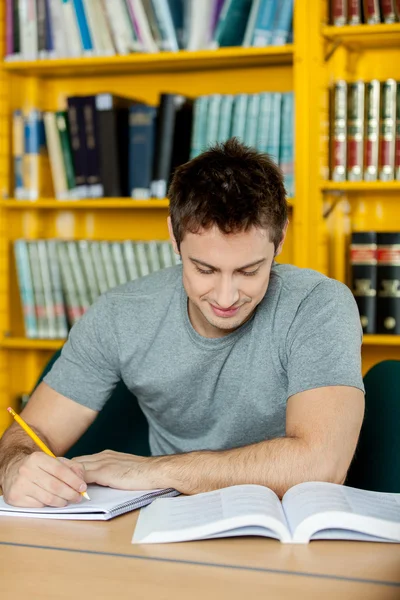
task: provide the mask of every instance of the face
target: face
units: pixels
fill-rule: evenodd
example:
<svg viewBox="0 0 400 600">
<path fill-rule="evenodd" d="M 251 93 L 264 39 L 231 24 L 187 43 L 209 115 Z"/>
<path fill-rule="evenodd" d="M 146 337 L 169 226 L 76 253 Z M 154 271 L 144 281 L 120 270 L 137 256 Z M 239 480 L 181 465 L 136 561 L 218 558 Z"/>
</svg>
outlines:
<svg viewBox="0 0 400 600">
<path fill-rule="evenodd" d="M 224 336 L 238 328 L 249 319 L 265 295 L 269 281 L 271 268 L 275 254 L 274 245 L 269 239 L 269 231 L 255 227 L 245 232 L 225 235 L 216 226 L 207 230 L 202 230 L 198 233 L 186 233 L 181 243 L 181 255 L 183 266 L 183 284 L 189 300 L 188 305 L 189 316 L 194 329 L 201 335 L 214 338 Z M 175 251 L 178 251 L 175 241 L 171 235 Z M 281 251 L 282 242 L 277 253 Z"/>
</svg>

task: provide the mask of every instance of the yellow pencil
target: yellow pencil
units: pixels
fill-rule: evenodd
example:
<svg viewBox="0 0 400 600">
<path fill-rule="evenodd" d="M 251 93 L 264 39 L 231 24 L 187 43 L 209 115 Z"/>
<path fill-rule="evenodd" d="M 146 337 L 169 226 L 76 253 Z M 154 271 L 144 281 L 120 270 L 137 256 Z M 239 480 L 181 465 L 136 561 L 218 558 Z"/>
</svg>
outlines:
<svg viewBox="0 0 400 600">
<path fill-rule="evenodd" d="M 41 450 L 51 457 L 56 458 L 56 457 L 53 453 L 43 442 L 37 435 L 21 417 L 10 407 L 8 407 L 7 410 L 12 415 L 15 420 L 21 427 L 38 446 Z M 89 500 L 90 498 L 87 492 L 80 492 L 82 496 Z"/>
</svg>

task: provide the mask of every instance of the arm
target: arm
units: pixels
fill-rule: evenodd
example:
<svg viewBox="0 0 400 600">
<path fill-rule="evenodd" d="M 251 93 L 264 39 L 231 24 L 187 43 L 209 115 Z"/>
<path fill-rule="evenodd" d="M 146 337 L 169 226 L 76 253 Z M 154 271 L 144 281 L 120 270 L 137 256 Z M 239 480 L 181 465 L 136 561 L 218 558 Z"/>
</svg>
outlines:
<svg viewBox="0 0 400 600">
<path fill-rule="evenodd" d="M 53 506 L 64 506 L 69 501 L 80 501 L 79 491 L 84 482 L 82 469 L 70 462 L 57 461 L 43 453 L 22 429 L 15 422 L 6 432 L 0 440 L 0 484 L 7 502 L 20 506 L 42 506 L 46 504 Z M 41 383 L 35 391 L 21 415 L 57 456 L 61 456 L 77 440 L 93 421 L 97 412 L 79 404 L 56 392 L 45 383 Z"/>
<path fill-rule="evenodd" d="M 221 451 L 199 451 L 178 455 L 148 458 L 137 457 L 108 451 L 89 457 L 81 457 L 76 460 L 85 466 L 85 481 L 129 489 L 146 489 L 162 487 L 172 487 L 186 494 L 198 493 L 233 485 L 249 483 L 264 485 L 272 489 L 281 497 L 291 486 L 304 481 L 323 481 L 343 483 L 357 443 L 364 412 L 364 396 L 361 390 L 347 386 L 333 386 L 312 389 L 295 395 L 288 399 L 285 437 L 262 442 L 244 447 Z"/>
</svg>

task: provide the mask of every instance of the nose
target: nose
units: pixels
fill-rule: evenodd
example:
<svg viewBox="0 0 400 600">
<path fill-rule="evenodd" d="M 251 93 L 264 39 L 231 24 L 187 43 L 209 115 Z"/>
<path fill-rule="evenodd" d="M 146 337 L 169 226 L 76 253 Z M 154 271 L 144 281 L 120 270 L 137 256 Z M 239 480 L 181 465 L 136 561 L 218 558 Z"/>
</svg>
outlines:
<svg viewBox="0 0 400 600">
<path fill-rule="evenodd" d="M 238 301 L 240 296 L 239 291 L 235 282 L 233 278 L 228 276 L 222 276 L 215 290 L 216 294 L 216 300 L 219 307 L 223 309 L 227 309 L 234 305 Z"/>
</svg>

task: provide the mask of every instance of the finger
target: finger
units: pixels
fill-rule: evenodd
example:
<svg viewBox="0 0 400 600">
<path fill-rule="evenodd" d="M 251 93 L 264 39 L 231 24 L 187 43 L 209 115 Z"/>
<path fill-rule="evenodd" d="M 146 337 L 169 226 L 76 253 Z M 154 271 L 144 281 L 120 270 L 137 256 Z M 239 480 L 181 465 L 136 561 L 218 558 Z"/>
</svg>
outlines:
<svg viewBox="0 0 400 600">
<path fill-rule="evenodd" d="M 79 464 L 82 463 L 94 462 L 100 460 L 104 458 L 104 454 L 102 453 L 96 453 L 98 454 L 89 455 L 85 455 L 77 457 L 74 457 L 71 462 Z"/>
<path fill-rule="evenodd" d="M 67 506 L 68 502 L 69 501 L 55 494 L 44 489 L 35 483 L 33 482 L 34 487 L 35 485 L 34 491 L 32 495 L 36 500 L 44 505 L 53 507 L 60 508 Z M 78 497 L 81 498 L 81 497 L 78 493 Z"/>
<path fill-rule="evenodd" d="M 47 457 L 47 455 L 43 454 L 43 458 L 39 462 L 38 467 L 44 472 L 51 475 L 62 483 L 66 488 L 68 486 L 77 492 L 85 491 L 87 486 L 83 478 L 77 475 L 71 468 L 61 461 Z M 71 499 L 63 495 L 62 496 L 69 500 Z M 54 492 L 51 488 L 49 491 Z"/>
<path fill-rule="evenodd" d="M 40 500 L 46 503 L 46 505 L 53 506 L 59 506 L 58 502 L 49 500 L 49 496 L 58 498 L 63 501 L 63 507 L 68 503 L 79 503 L 82 497 L 81 494 L 57 478 L 43 471 L 36 473 L 32 479 L 32 483 L 40 488 L 48 495 L 44 501 L 41 494 Z"/>
<path fill-rule="evenodd" d="M 73 460 L 66 459 L 65 457 L 58 457 L 58 460 L 62 462 L 68 466 L 77 476 L 84 480 L 84 468 L 83 464 L 78 463 L 74 463 Z"/>
<path fill-rule="evenodd" d="M 30 496 L 26 496 L 24 503 L 22 506 L 26 508 L 42 508 L 46 505 L 39 501 L 35 498 Z"/>
</svg>

